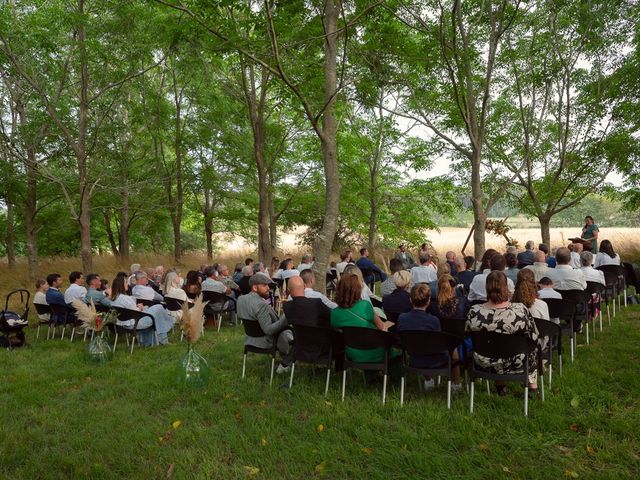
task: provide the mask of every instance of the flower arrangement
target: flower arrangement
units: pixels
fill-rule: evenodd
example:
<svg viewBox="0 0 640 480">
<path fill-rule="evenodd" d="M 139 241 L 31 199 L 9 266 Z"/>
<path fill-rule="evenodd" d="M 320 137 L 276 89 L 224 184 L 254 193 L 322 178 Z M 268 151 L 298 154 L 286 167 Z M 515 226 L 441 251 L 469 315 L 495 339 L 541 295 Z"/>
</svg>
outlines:
<svg viewBox="0 0 640 480">
<path fill-rule="evenodd" d="M 518 247 L 518 243 L 517 240 L 511 238 L 506 234 L 513 228 L 506 223 L 506 219 L 502 220 L 498 220 L 488 219 L 485 223 L 485 228 L 486 232 L 492 233 L 498 236 L 503 236 L 507 242 L 507 246 L 513 246 Z"/>
<path fill-rule="evenodd" d="M 85 329 L 92 330 L 96 332 L 100 332 L 110 323 L 115 323 L 118 314 L 114 311 L 104 312 L 97 313 L 93 300 L 91 300 L 89 306 L 79 299 L 73 299 L 72 305 L 76 311 L 76 314 Z"/>
<path fill-rule="evenodd" d="M 205 386 L 209 381 L 211 375 L 211 371 L 205 358 L 194 351 L 193 346 L 201 336 L 203 328 L 203 310 L 207 302 L 202 302 L 202 294 L 195 299 L 194 306 L 190 309 L 187 302 L 182 303 L 182 308 L 183 314 L 182 319 L 181 328 L 188 342 L 188 350 L 178 365 L 176 378 L 178 385 L 190 388 L 199 388 Z"/>
<path fill-rule="evenodd" d="M 209 302 L 203 302 L 201 294 L 195 300 L 193 307 L 189 308 L 187 301 L 183 302 L 182 307 L 183 314 L 182 317 L 181 328 L 188 342 L 192 344 L 196 343 L 202 334 L 203 324 L 203 312 L 205 305 Z"/>
</svg>

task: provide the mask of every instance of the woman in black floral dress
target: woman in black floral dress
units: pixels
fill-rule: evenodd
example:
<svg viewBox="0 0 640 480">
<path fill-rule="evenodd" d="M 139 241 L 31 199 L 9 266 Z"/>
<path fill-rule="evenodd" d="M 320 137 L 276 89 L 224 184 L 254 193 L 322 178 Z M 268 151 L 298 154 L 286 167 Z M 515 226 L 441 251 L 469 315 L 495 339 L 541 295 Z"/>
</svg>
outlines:
<svg viewBox="0 0 640 480">
<path fill-rule="evenodd" d="M 474 305 L 470 310 L 467 317 L 466 328 L 467 332 L 484 330 L 504 334 L 524 334 L 530 338 L 532 342 L 536 342 L 538 338 L 538 332 L 535 324 L 526 306 L 521 303 L 511 303 L 506 276 L 503 272 L 495 271 L 490 273 L 486 280 L 487 302 L 483 304 Z M 474 353 L 475 362 L 479 366 L 498 374 L 523 372 L 525 355 L 521 354 L 507 359 L 494 359 Z M 537 365 L 535 351 L 529 357 L 529 389 L 537 389 Z M 498 383 L 498 393 L 504 392 L 504 386 Z"/>
</svg>

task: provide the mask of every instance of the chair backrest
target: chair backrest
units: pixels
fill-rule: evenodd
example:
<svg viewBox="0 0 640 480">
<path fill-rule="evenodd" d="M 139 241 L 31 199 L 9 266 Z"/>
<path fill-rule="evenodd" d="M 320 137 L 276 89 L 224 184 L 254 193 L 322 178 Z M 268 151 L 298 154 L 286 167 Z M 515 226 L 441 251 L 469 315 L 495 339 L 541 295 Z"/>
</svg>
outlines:
<svg viewBox="0 0 640 480">
<path fill-rule="evenodd" d="M 440 319 L 440 323 L 442 331 L 459 337 L 465 337 L 465 330 L 466 318 L 444 318 Z"/>
<path fill-rule="evenodd" d="M 637 275 L 636 271 L 636 267 L 632 264 L 627 262 L 623 262 L 623 266 L 626 273 L 627 283 L 635 287 L 637 291 L 640 291 L 640 276 Z"/>
<path fill-rule="evenodd" d="M 140 303 L 146 306 L 150 306 L 162 304 L 162 302 L 157 301 L 153 300 L 143 299 L 136 298 L 136 303 Z"/>
<path fill-rule="evenodd" d="M 331 345 L 332 341 L 332 330 L 329 328 L 292 324 L 295 342 L 294 343 L 294 350 L 306 351 L 315 350 L 320 352 Z"/>
<path fill-rule="evenodd" d="M 173 297 L 167 297 L 169 296 L 165 297 L 165 305 L 168 311 L 178 311 L 182 310 L 182 305 L 183 301 Z"/>
<path fill-rule="evenodd" d="M 539 318 L 534 318 L 534 321 L 541 337 L 551 337 L 560 336 L 562 331 L 559 325 L 551 321 Z"/>
<path fill-rule="evenodd" d="M 549 299 L 543 299 L 544 302 L 548 304 L 549 314 L 551 318 L 558 318 L 568 323 L 572 320 L 576 310 L 576 301 L 569 299 L 558 299 L 553 298 Z"/>
<path fill-rule="evenodd" d="M 598 282 L 588 281 L 587 282 L 587 287 L 585 290 L 586 293 L 590 295 L 602 293 L 603 289 L 604 290 L 605 286 Z"/>
<path fill-rule="evenodd" d="M 619 278 L 618 273 L 607 270 L 602 270 L 604 274 L 605 280 L 606 288 L 611 288 L 616 286 L 619 282 Z M 606 267 L 608 266 L 603 266 Z"/>
<path fill-rule="evenodd" d="M 31 294 L 28 290 L 24 289 L 16 289 L 7 294 L 4 311 L 9 311 L 9 304 L 12 298 L 17 299 L 18 295 L 19 295 L 18 307 L 23 311 L 21 318 L 26 318 L 29 308 L 29 302 Z"/>
<path fill-rule="evenodd" d="M 380 348 L 389 348 L 393 341 L 393 335 L 387 332 L 381 330 L 363 327 L 342 327 L 340 330 L 344 333 L 343 334 L 345 345 L 347 347 L 363 350 L 368 350 Z"/>
<path fill-rule="evenodd" d="M 153 322 L 155 320 L 152 314 L 142 311 L 136 310 L 119 307 L 111 307 L 118 312 L 118 319 L 122 321 L 134 320 L 138 320 L 147 317 L 151 318 Z"/>
<path fill-rule="evenodd" d="M 397 323 L 400 314 L 401 313 L 392 311 L 385 309 L 384 312 L 386 316 L 386 320 L 391 322 L 393 323 Z"/>
<path fill-rule="evenodd" d="M 223 303 L 227 301 L 228 297 L 224 293 L 212 291 L 203 291 L 202 293 L 204 302 L 217 303 Z"/>
<path fill-rule="evenodd" d="M 572 300 L 576 302 L 576 304 L 580 303 L 589 302 L 589 293 L 584 290 L 570 289 L 572 290 L 559 290 L 564 300 Z"/>
<path fill-rule="evenodd" d="M 111 311 L 112 309 L 111 307 L 100 304 L 95 304 L 96 312 L 101 313 L 107 313 Z"/>
<path fill-rule="evenodd" d="M 258 321 L 254 320 L 245 319 L 241 319 L 244 329 L 246 335 L 250 337 L 260 338 L 266 336 L 260 325 Z"/>
<path fill-rule="evenodd" d="M 626 272 L 624 267 L 619 265 L 602 265 L 598 267 L 595 268 L 598 270 L 604 271 L 606 276 L 606 272 L 614 273 L 617 277 L 618 276 L 626 277 Z"/>
<path fill-rule="evenodd" d="M 50 314 L 51 312 L 50 306 L 47 304 L 34 303 L 35 308 L 38 315 Z"/>
<path fill-rule="evenodd" d="M 453 335 L 449 333 L 443 332 L 419 330 L 407 330 L 398 333 L 403 350 L 411 356 L 430 355 L 441 353 L 447 351 L 450 355 L 456 347 L 462 342 L 462 338 Z"/>
<path fill-rule="evenodd" d="M 199 294 L 199 293 L 186 292 L 187 299 L 188 298 L 194 300 L 196 299 Z"/>
<path fill-rule="evenodd" d="M 506 334 L 484 331 L 479 331 L 471 332 L 472 341 L 475 353 L 486 357 L 498 359 L 512 357 L 519 354 L 528 354 L 535 348 L 530 339 L 523 334 Z"/>
<path fill-rule="evenodd" d="M 50 310 L 52 314 L 60 316 L 65 316 L 69 313 L 71 312 L 71 308 L 69 306 L 60 304 L 49 304 Z"/>
</svg>

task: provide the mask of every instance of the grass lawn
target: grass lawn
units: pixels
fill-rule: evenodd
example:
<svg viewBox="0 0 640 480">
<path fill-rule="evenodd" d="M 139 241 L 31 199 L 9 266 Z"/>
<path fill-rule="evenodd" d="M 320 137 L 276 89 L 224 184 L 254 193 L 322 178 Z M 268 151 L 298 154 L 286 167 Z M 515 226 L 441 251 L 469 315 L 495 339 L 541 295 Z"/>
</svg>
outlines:
<svg viewBox="0 0 640 480">
<path fill-rule="evenodd" d="M 186 344 L 135 350 L 131 357 L 122 343 L 111 364 L 96 367 L 83 362 L 83 342 L 53 341 L 32 342 L 32 348 L 0 352 L 0 479 L 135 478 L 152 479 L 235 478 L 274 479 L 287 478 L 465 478 L 491 479 L 498 478 L 637 478 L 640 474 L 640 357 L 640 306 L 631 306 L 588 346 L 579 346 L 575 364 L 570 363 L 567 351 L 563 378 L 554 370 L 554 384 L 545 401 L 531 400 L 529 418 L 523 417 L 521 389 L 514 387 L 509 397 L 487 396 L 485 388 L 477 388 L 475 414 L 469 415 L 467 394 L 455 395 L 451 411 L 447 411 L 445 385 L 427 395 L 418 391 L 417 381 L 411 378 L 404 408 L 399 405 L 399 387 L 391 387 L 386 407 L 380 404 L 380 387 L 365 387 L 358 372 L 349 377 L 346 402 L 340 402 L 338 377 L 333 377 L 328 399 L 323 399 L 324 377 L 321 371 L 313 378 L 310 367 L 298 368 L 293 389 L 285 388 L 285 377 L 276 377 L 273 389 L 268 386 L 268 358 L 250 355 L 246 379 L 240 380 L 242 335 L 240 329 L 208 330 L 195 349 L 207 358 L 213 371 L 211 385 L 200 391 L 178 389 L 174 382 L 175 367 L 186 350 Z"/>
</svg>

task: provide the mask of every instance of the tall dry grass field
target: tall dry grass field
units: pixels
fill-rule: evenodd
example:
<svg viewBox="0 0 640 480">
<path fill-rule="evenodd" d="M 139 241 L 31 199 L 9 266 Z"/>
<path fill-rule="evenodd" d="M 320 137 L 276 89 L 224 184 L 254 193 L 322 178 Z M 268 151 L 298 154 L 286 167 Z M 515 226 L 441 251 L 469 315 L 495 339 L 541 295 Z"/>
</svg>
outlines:
<svg viewBox="0 0 640 480">
<path fill-rule="evenodd" d="M 129 272 L 130 263 L 138 263 L 145 267 L 162 265 L 167 269 L 176 266 L 171 255 L 155 255 L 146 253 L 132 256 L 127 264 L 112 256 L 108 255 L 94 257 L 94 271 L 110 281 L 119 270 Z M 624 261 L 640 261 L 640 228 L 603 228 L 600 233 L 600 239 L 610 239 Z M 463 228 L 442 228 L 440 232 L 426 231 L 425 238 L 431 242 L 439 260 L 443 262 L 445 253 L 450 250 L 459 254 L 470 230 Z M 28 279 L 25 259 L 18 259 L 16 270 L 9 270 L 6 259 L 0 262 L 0 302 L 11 289 L 26 288 L 33 293 L 34 287 Z M 214 262 L 227 264 L 232 269 L 236 262 L 242 262 L 248 256 L 256 257 L 255 245 L 248 244 L 244 239 L 237 237 L 234 241 L 227 243 L 222 251 L 214 257 Z M 79 257 L 53 257 L 40 260 L 38 275 L 43 279 L 48 274 L 54 272 L 60 273 L 66 279 L 70 271 L 81 270 L 81 261 Z M 297 261 L 306 249 L 297 243 L 303 230 L 299 229 L 282 235 L 280 258 L 291 256 Z M 571 228 L 555 228 L 551 230 L 552 247 L 567 245 L 569 238 L 579 235 L 580 231 L 579 227 Z M 540 230 L 536 229 L 514 229 L 509 232 L 510 237 L 517 240 L 522 247 L 529 240 L 541 242 Z M 205 254 L 192 253 L 185 256 L 179 266 L 184 274 L 191 269 L 198 269 L 201 264 L 208 263 Z M 504 251 L 505 247 L 505 238 L 487 234 L 486 247 Z M 393 250 L 377 251 L 375 260 L 382 266 L 386 266 L 393 254 Z M 464 253 L 473 255 L 472 241 Z M 353 245 L 354 250 L 360 249 L 360 245 Z M 63 288 L 69 285 L 67 281 Z M 335 261 L 339 257 L 334 255 Z"/>
</svg>

